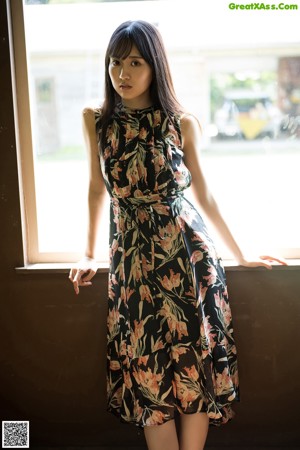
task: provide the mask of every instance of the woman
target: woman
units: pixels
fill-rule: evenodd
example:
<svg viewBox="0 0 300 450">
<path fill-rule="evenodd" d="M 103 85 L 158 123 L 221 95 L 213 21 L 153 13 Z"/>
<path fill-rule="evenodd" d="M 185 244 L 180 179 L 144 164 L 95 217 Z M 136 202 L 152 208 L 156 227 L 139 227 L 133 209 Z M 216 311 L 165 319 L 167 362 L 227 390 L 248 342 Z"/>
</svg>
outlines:
<svg viewBox="0 0 300 450">
<path fill-rule="evenodd" d="M 70 278 L 78 295 L 80 286 L 89 286 L 97 268 L 94 258 L 96 238 L 106 189 L 111 197 L 109 293 L 107 325 L 108 339 L 107 355 L 108 410 L 125 422 L 135 424 L 143 429 L 149 450 L 198 450 L 204 447 L 209 424 L 218 425 L 227 422 L 233 415 L 231 404 L 239 398 L 237 361 L 224 268 L 200 214 L 184 196 L 184 190 L 191 185 L 199 205 L 213 223 L 238 263 L 248 267 L 262 266 L 270 269 L 272 261 L 285 262 L 267 255 L 250 261 L 243 254 L 223 219 L 216 203 L 207 186 L 198 157 L 202 133 L 197 120 L 185 112 L 176 99 L 166 55 L 160 34 L 155 27 L 144 21 L 129 21 L 120 25 L 112 35 L 105 58 L 105 99 L 100 110 L 85 109 L 83 115 L 84 133 L 89 156 L 90 177 L 89 192 L 89 230 L 85 257 L 70 271 Z M 180 437 L 177 436 L 174 419 L 177 413 L 180 418 Z"/>
</svg>

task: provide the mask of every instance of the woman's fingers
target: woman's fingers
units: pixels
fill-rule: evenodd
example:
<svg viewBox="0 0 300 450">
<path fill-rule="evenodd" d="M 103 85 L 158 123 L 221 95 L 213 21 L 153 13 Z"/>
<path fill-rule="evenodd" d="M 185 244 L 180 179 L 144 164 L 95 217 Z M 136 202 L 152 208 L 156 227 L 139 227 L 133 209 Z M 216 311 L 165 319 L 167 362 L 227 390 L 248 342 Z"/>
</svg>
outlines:
<svg viewBox="0 0 300 450">
<path fill-rule="evenodd" d="M 77 270 L 76 268 L 71 268 L 70 272 L 69 273 L 69 278 L 71 281 L 72 283 L 76 274 Z"/>
<path fill-rule="evenodd" d="M 278 262 L 280 264 L 284 265 L 288 265 L 288 264 L 285 259 L 281 258 L 276 256 L 276 257 L 265 255 L 259 257 L 263 260 L 269 260 L 271 262 Z"/>
<path fill-rule="evenodd" d="M 73 284 L 74 289 L 76 294 L 79 294 L 79 287 L 84 287 L 92 285 L 91 279 L 92 279 L 96 272 L 92 270 L 75 269 L 71 269 L 69 277 L 70 280 Z"/>
<path fill-rule="evenodd" d="M 283 258 L 270 256 L 271 255 L 263 255 L 258 258 L 260 259 L 254 259 L 250 258 L 244 259 L 241 265 L 248 267 L 260 267 L 258 266 L 264 267 L 268 269 L 272 269 L 272 263 L 276 262 L 277 263 L 284 265 L 288 265 L 286 261 Z"/>
<path fill-rule="evenodd" d="M 268 269 L 272 269 L 272 265 L 270 263 L 264 262 L 261 260 L 256 260 L 258 261 L 253 261 L 249 263 L 249 267 L 257 267 L 259 266 L 264 267 Z"/>
<path fill-rule="evenodd" d="M 82 278 L 82 279 L 84 282 L 89 281 L 93 278 L 96 273 L 94 270 L 90 269 L 87 274 L 88 275 L 84 275 Z"/>
</svg>

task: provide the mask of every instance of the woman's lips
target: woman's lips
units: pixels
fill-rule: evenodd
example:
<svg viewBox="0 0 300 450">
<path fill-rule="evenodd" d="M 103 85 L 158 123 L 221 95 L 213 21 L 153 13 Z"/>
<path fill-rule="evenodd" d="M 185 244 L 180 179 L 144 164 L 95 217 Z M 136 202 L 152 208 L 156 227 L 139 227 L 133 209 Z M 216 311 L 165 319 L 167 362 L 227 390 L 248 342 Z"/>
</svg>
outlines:
<svg viewBox="0 0 300 450">
<path fill-rule="evenodd" d="M 128 90 L 132 88 L 132 86 L 128 85 L 120 85 L 120 89 L 123 90 Z"/>
</svg>

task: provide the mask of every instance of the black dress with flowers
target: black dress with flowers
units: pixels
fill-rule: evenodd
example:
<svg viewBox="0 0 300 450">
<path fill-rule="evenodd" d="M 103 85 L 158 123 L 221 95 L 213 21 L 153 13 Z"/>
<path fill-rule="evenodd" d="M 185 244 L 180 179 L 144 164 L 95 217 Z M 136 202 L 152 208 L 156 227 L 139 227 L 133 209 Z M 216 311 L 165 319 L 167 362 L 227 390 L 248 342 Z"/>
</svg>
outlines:
<svg viewBox="0 0 300 450">
<path fill-rule="evenodd" d="M 237 360 L 224 268 L 200 214 L 184 196 L 184 190 L 191 184 L 191 175 L 184 163 L 181 145 L 180 117 L 174 116 L 172 121 L 160 110 L 154 107 L 134 111 L 119 103 L 111 117 L 100 155 L 101 168 L 111 200 L 110 227 L 110 261 L 107 326 L 107 410 L 119 417 L 122 422 L 133 423 L 140 427 L 164 423 L 179 413 L 207 412 L 211 424 L 218 425 L 226 422 L 234 415 L 230 404 L 238 398 L 238 383 Z M 100 111 L 96 110 L 96 130 L 100 137 Z"/>
</svg>

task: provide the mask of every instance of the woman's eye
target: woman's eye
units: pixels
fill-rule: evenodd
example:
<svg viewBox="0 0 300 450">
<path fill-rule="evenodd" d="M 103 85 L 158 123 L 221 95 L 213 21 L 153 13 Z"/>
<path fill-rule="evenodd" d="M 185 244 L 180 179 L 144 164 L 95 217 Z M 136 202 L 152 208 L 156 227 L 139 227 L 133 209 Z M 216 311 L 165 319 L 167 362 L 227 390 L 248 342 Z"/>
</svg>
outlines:
<svg viewBox="0 0 300 450">
<path fill-rule="evenodd" d="M 133 66 L 139 66 L 142 64 L 138 61 L 132 61 L 131 64 Z"/>
<path fill-rule="evenodd" d="M 111 60 L 111 65 L 114 66 L 118 66 L 120 62 L 117 60 Z"/>
</svg>

